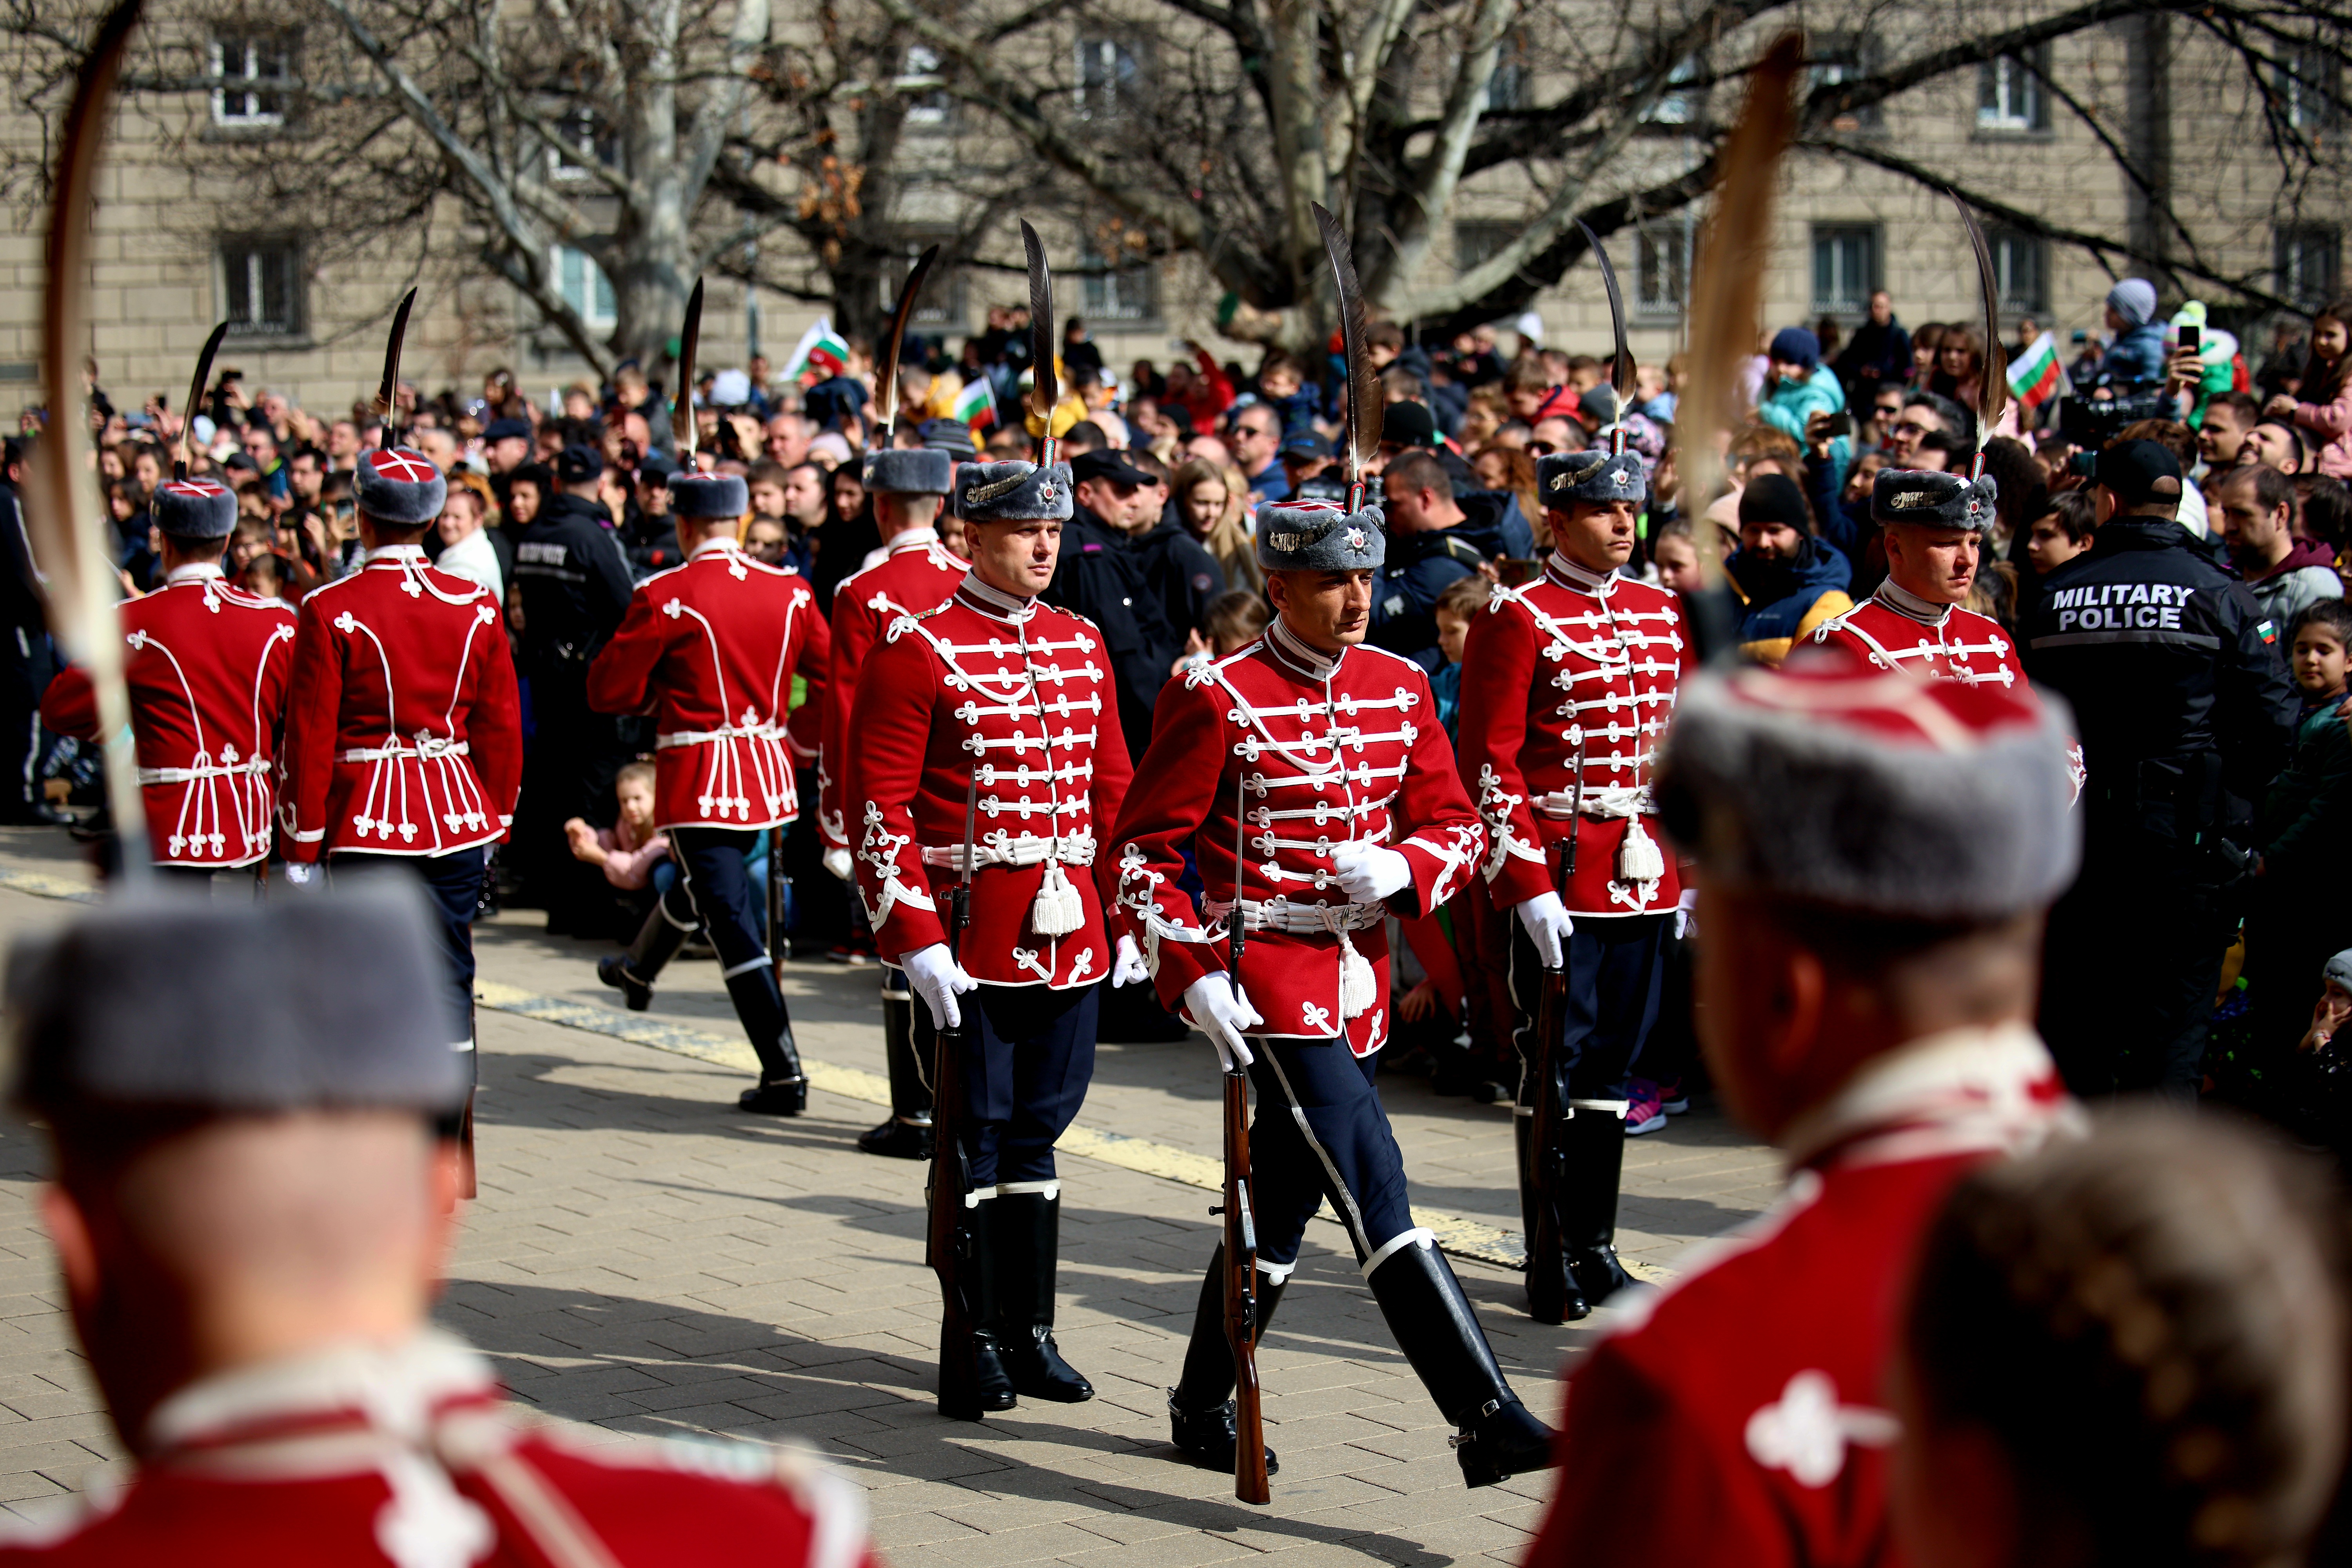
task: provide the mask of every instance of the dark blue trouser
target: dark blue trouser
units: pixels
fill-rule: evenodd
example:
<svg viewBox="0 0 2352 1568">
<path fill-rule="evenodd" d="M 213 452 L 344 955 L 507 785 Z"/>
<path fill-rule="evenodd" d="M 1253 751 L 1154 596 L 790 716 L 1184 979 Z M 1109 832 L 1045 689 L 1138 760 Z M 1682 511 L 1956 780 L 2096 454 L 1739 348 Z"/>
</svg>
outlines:
<svg viewBox="0 0 2352 1568">
<path fill-rule="evenodd" d="M 682 876 L 663 896 L 663 909 L 675 924 L 690 930 L 698 915 L 727 976 L 768 961 L 761 903 L 765 886 L 752 878 L 747 868 L 761 847 L 765 831 L 701 827 L 675 827 L 665 830 Z"/>
<path fill-rule="evenodd" d="M 336 882 L 399 875 L 414 876 L 426 894 L 436 938 L 450 981 L 449 999 L 455 1009 L 450 1039 L 469 1052 L 473 1049 L 473 984 L 477 969 L 471 941 L 471 926 L 483 884 L 486 852 L 479 847 L 439 856 L 398 856 L 360 852 L 338 852 L 330 860 L 330 878 Z"/>
<path fill-rule="evenodd" d="M 1295 1265 L 1306 1226 L 1327 1196 L 1349 1230 L 1360 1265 L 1413 1229 L 1402 1153 L 1374 1085 L 1378 1057 L 1355 1058 L 1341 1037 L 1321 1041 L 1252 1037 L 1250 1074 L 1258 1098 L 1249 1136 L 1259 1266 L 1267 1274 L 1284 1278 Z"/>
<path fill-rule="evenodd" d="M 1664 973 L 1664 950 L 1673 916 L 1669 913 L 1611 918 L 1574 917 L 1574 929 L 1565 943 L 1567 982 L 1565 1029 L 1556 1059 L 1565 1070 L 1565 1094 L 1571 1100 L 1622 1100 L 1628 1097 L 1633 1068 L 1658 1016 Z M 1532 941 L 1513 915 L 1509 983 L 1517 1020 L 1514 1039 L 1523 1064 L 1520 1105 L 1533 1105 L 1531 1068 L 1539 1054 L 1535 1027 L 1544 974 Z"/>
<path fill-rule="evenodd" d="M 983 984 L 960 998 L 971 1047 L 962 1064 L 966 1082 L 965 1109 L 960 1133 L 974 1189 L 1052 1181 L 1057 1176 L 1053 1144 L 1076 1116 L 1091 1082 L 1099 1005 L 1098 984 L 1056 991 L 1046 986 Z M 916 1054 L 929 1079 L 937 1039 L 928 1005 L 916 1005 Z"/>
</svg>

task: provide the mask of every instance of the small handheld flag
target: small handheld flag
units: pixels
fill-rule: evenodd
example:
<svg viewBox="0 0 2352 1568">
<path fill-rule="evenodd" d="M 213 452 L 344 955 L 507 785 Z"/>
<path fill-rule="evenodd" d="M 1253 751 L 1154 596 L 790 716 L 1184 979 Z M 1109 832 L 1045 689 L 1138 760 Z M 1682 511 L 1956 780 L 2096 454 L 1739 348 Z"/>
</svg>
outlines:
<svg viewBox="0 0 2352 1568">
<path fill-rule="evenodd" d="M 785 380 L 795 379 L 811 368 L 829 376 L 845 374 L 849 363 L 849 345 L 834 330 L 828 318 L 821 316 L 801 337 L 782 374 Z"/>
<path fill-rule="evenodd" d="M 951 411 L 951 416 L 977 431 L 993 426 L 998 421 L 992 387 L 984 374 L 976 374 L 957 395 Z"/>
<path fill-rule="evenodd" d="M 2045 331 L 2018 357 L 2008 363 L 2006 374 L 2011 393 L 2021 408 L 2029 413 L 2058 395 L 2064 383 L 2054 332 Z"/>
</svg>

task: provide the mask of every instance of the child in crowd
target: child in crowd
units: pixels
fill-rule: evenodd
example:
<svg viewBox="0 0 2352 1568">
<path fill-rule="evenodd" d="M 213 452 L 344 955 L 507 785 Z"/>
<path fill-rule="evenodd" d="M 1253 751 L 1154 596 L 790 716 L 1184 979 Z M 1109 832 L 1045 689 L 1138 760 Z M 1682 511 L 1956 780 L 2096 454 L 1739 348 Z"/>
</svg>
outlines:
<svg viewBox="0 0 2352 1568">
<path fill-rule="evenodd" d="M 1244 589 L 1231 590 L 1210 604 L 1203 617 L 1213 659 L 1226 658 L 1258 639 L 1272 617 L 1265 601 L 1258 594 Z"/>
<path fill-rule="evenodd" d="M 569 819 L 563 826 L 572 855 L 578 859 L 600 867 L 613 888 L 624 893 L 641 894 L 655 883 L 657 867 L 667 867 L 671 849 L 666 836 L 655 829 L 656 771 L 654 763 L 639 761 L 625 765 L 615 777 L 614 792 L 617 813 L 614 826 L 599 829 L 579 816 Z M 633 898 L 632 907 L 646 900 Z"/>
<path fill-rule="evenodd" d="M 2318 448 L 2315 462 L 2319 473 L 2338 479 L 2352 478 L 2352 299 L 2324 307 L 2312 320 L 2309 362 L 2301 384 L 2301 396 L 2283 394 L 2272 399 L 2263 411 L 2267 419 L 2290 421 L 2310 435 L 2305 444 Z"/>
<path fill-rule="evenodd" d="M 1658 585 L 1685 597 L 1698 592 L 1704 584 L 1693 531 L 1688 520 L 1678 517 L 1662 525 L 1652 545 L 1652 553 L 1657 571 Z"/>
<path fill-rule="evenodd" d="M 280 558 L 264 549 L 250 555 L 236 574 L 235 580 L 241 588 L 259 597 L 275 599 L 285 598 L 285 579 Z"/>
<path fill-rule="evenodd" d="M 2046 576 L 2065 562 L 2090 549 L 2095 524 L 2095 502 L 2089 489 L 2064 491 L 2052 498 L 2049 510 L 2031 524 L 2025 552 L 2037 575 Z"/>
<path fill-rule="evenodd" d="M 1258 374 L 1259 397 L 1281 417 L 1284 437 L 1313 430 L 1318 409 L 1316 394 L 1303 389 L 1303 378 L 1297 364 L 1287 356 L 1278 353 L 1268 355 Z"/>
</svg>

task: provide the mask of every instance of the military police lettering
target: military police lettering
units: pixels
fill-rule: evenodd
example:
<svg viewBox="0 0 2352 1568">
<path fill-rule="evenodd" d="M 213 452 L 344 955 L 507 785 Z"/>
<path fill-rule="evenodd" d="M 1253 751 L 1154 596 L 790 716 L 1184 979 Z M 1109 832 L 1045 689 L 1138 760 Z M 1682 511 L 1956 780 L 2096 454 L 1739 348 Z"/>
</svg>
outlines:
<svg viewBox="0 0 2352 1568">
<path fill-rule="evenodd" d="M 2182 630 L 2184 611 L 2198 589 L 2189 584 L 2099 584 L 2054 591 L 2046 597 L 2045 609 L 2055 614 L 2054 634 L 2139 629 Z"/>
</svg>

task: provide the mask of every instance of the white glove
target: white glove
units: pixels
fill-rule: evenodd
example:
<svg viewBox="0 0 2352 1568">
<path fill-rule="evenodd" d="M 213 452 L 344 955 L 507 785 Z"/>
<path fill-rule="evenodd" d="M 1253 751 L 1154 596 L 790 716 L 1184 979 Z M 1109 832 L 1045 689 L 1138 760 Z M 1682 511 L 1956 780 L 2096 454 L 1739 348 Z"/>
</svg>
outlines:
<svg viewBox="0 0 2352 1568">
<path fill-rule="evenodd" d="M 1564 963 L 1564 942 L 1573 932 L 1573 923 L 1558 893 L 1549 890 L 1514 906 L 1514 912 L 1528 932 L 1545 968 L 1559 969 Z"/>
<path fill-rule="evenodd" d="M 1110 981 L 1114 988 L 1150 981 L 1151 973 L 1134 938 L 1122 935 L 1118 939 L 1116 957 Z"/>
<path fill-rule="evenodd" d="M 935 943 L 903 954 L 898 961 L 908 980 L 910 987 L 926 1003 L 937 1029 L 950 1029 L 961 1026 L 961 1009 L 956 996 L 973 991 L 978 984 L 956 963 L 945 943 Z"/>
<path fill-rule="evenodd" d="M 1211 1040 L 1225 1070 L 1250 1065 L 1254 1058 L 1243 1037 L 1251 1026 L 1263 1026 L 1264 1020 L 1250 1005 L 1244 994 L 1236 990 L 1224 972 L 1206 974 L 1188 987 L 1183 996 L 1192 1020 Z"/>
<path fill-rule="evenodd" d="M 1334 868 L 1341 889 L 1354 903 L 1370 903 L 1381 900 L 1412 884 L 1411 862 L 1399 851 L 1368 841 L 1352 841 L 1336 847 L 1332 852 Z"/>
<path fill-rule="evenodd" d="M 1697 892 L 1696 889 L 1685 887 L 1681 892 L 1675 910 L 1675 935 L 1678 941 L 1690 937 L 1696 931 L 1696 910 Z"/>
<path fill-rule="evenodd" d="M 822 858 L 823 868 L 841 881 L 847 882 L 853 879 L 854 866 L 851 851 L 845 847 L 835 847 L 825 850 Z"/>
</svg>

